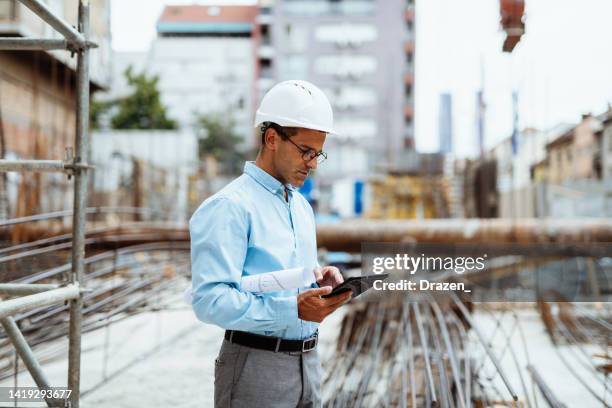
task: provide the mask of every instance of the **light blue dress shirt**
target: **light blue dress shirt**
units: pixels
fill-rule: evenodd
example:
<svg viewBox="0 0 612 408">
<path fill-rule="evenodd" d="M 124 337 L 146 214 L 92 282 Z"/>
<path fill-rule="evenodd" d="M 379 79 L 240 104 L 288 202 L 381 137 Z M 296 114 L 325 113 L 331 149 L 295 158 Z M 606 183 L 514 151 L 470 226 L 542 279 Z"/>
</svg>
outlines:
<svg viewBox="0 0 612 408">
<path fill-rule="evenodd" d="M 309 288 L 255 294 L 239 290 L 241 277 L 290 268 L 303 267 L 312 271 L 317 265 L 316 229 L 312 208 L 305 198 L 291 185 L 287 185 L 288 203 L 284 197 L 285 185 L 251 162 L 247 162 L 242 175 L 202 203 L 192 216 L 189 225 L 191 240 L 192 282 L 192 307 L 198 319 L 224 328 L 289 339 L 302 339 L 312 336 L 318 327 L 318 323 L 298 319 L 297 298 L 298 293 Z"/>
</svg>

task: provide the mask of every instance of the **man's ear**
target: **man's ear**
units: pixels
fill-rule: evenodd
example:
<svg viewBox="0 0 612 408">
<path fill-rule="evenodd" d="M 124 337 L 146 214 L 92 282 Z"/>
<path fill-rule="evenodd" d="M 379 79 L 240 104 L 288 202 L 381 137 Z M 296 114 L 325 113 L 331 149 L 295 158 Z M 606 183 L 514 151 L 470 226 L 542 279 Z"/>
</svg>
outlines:
<svg viewBox="0 0 612 408">
<path fill-rule="evenodd" d="M 268 150 L 276 151 L 278 147 L 278 139 L 279 137 L 277 133 L 273 128 L 269 127 L 265 132 L 264 136 L 265 146 Z"/>
</svg>

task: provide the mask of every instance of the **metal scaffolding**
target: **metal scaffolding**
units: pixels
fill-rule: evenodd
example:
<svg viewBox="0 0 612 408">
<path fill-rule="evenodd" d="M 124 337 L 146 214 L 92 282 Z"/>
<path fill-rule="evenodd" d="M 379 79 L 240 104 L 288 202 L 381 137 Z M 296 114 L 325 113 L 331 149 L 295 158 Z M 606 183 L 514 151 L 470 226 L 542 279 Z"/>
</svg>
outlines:
<svg viewBox="0 0 612 408">
<path fill-rule="evenodd" d="M 85 225 L 88 169 L 89 131 L 89 49 L 97 46 L 88 40 L 89 34 L 89 0 L 79 0 L 78 11 L 78 30 L 59 18 L 41 0 L 18 0 L 62 35 L 62 40 L 42 39 L 0 38 L 0 50 L 48 50 L 55 49 L 66 50 L 77 55 L 77 78 L 75 155 L 65 160 L 0 160 L 0 172 L 18 171 L 61 172 L 74 177 L 73 231 L 72 260 L 70 280 L 65 286 L 32 284 L 0 284 L 0 295 L 17 296 L 13 299 L 0 301 L 0 321 L 12 343 L 31 374 L 39 389 L 48 389 L 50 384 L 35 356 L 12 316 L 19 312 L 30 310 L 36 307 L 70 301 L 69 355 L 67 384 L 71 392 L 68 399 L 59 399 L 47 398 L 46 402 L 49 407 L 79 407 L 82 310 L 82 297 L 85 290 L 80 287 L 84 268 Z"/>
</svg>

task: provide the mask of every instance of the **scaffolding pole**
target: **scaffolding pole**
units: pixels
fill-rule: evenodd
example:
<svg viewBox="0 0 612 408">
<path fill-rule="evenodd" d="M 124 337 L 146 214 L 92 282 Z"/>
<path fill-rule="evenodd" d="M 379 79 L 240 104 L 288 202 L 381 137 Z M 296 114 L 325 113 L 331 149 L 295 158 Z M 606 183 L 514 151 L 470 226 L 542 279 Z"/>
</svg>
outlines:
<svg viewBox="0 0 612 408">
<path fill-rule="evenodd" d="M 73 44 L 64 39 L 59 39 L 37 38 L 32 39 L 28 38 L 0 38 L 0 50 L 13 50 L 17 51 L 38 50 L 67 50 L 71 51 L 76 48 Z M 87 40 L 83 45 L 79 45 L 76 49 L 85 47 L 90 48 L 96 48 L 99 46 L 95 43 Z"/>
<path fill-rule="evenodd" d="M 17 352 L 27 368 L 39 389 L 50 389 L 51 387 L 49 382 L 34 354 L 20 330 L 15 321 L 12 317 L 2 317 L 0 321 L 9 338 L 13 344 Z M 50 398 L 45 398 L 48 406 L 65 406 L 65 401 L 63 400 Z"/>
<path fill-rule="evenodd" d="M 29 284 L 10 283 L 6 284 L 0 284 L 0 295 L 13 296 L 21 296 L 34 294 L 46 291 L 60 288 L 59 284 Z"/>
<path fill-rule="evenodd" d="M 75 138 L 76 154 L 67 161 L 55 160 L 32 160 L 14 161 L 0 160 L 0 172 L 15 171 L 64 172 L 75 177 L 74 185 L 72 267 L 69 286 L 58 288 L 50 286 L 32 285 L 27 288 L 13 285 L 1 285 L 2 294 L 15 295 L 31 294 L 0 302 L 0 321 L 38 386 L 47 388 L 49 384 L 39 364 L 18 327 L 10 316 L 25 310 L 48 305 L 62 301 L 70 300 L 70 318 L 68 364 L 68 387 L 71 391 L 68 404 L 62 400 L 46 400 L 48 406 L 68 406 L 78 408 L 80 401 L 80 371 L 82 316 L 83 301 L 80 286 L 84 269 L 85 247 L 85 223 L 88 180 L 89 124 L 89 49 L 97 45 L 88 41 L 89 33 L 89 0 L 79 0 L 78 13 L 78 31 L 59 18 L 40 0 L 18 0 L 64 36 L 64 40 L 46 39 L 0 39 L 0 49 L 19 50 L 39 50 L 62 49 L 77 53 L 76 110 L 76 134 Z"/>
<path fill-rule="evenodd" d="M 7 317 L 22 312 L 30 310 L 34 308 L 51 305 L 62 301 L 80 298 L 80 290 L 78 285 L 68 285 L 68 286 L 31 295 L 19 297 L 14 299 L 6 300 L 0 302 L 0 318 Z"/>
<path fill-rule="evenodd" d="M 89 49 L 85 47 L 80 49 L 78 53 L 77 68 L 76 145 L 74 161 L 75 171 L 74 197 L 72 267 L 71 282 L 77 285 L 81 284 L 84 267 L 85 249 L 86 209 L 88 181 L 89 121 Z M 69 357 L 68 366 L 68 389 L 72 390 L 70 396 L 71 408 L 78 408 L 80 401 L 80 369 L 81 347 L 82 309 L 82 296 L 70 301 Z M 80 0 L 78 12 L 78 27 L 84 42 L 89 36 L 89 0 Z"/>
<path fill-rule="evenodd" d="M 0 172 L 18 171 L 21 172 L 25 171 L 46 172 L 64 172 L 68 170 L 68 167 L 64 161 L 60 160 L 0 160 Z"/>
<path fill-rule="evenodd" d="M 64 50 L 68 49 L 68 42 L 63 39 L 40 39 L 18 38 L 0 38 L 0 50 Z"/>
<path fill-rule="evenodd" d="M 86 37 L 67 23 L 53 14 L 46 4 L 38 0 L 18 0 L 65 37 L 70 42 L 79 48 L 86 47 Z M 80 0 L 80 4 L 84 1 L 90 2 L 87 0 Z"/>
</svg>

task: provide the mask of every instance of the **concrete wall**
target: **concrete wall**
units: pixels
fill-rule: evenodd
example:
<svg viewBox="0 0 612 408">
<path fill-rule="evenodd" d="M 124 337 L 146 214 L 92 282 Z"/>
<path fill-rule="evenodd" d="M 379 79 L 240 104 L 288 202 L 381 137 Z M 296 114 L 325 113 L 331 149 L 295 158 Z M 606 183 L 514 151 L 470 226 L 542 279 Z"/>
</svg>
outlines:
<svg viewBox="0 0 612 408">
<path fill-rule="evenodd" d="M 251 38 L 211 37 L 164 37 L 155 39 L 147 58 L 147 72 L 160 76 L 159 88 L 161 92 L 162 101 L 167 107 L 171 118 L 178 120 L 182 129 L 188 129 L 193 125 L 194 112 L 207 113 L 218 113 L 232 116 L 236 122 L 236 131 L 243 136 L 247 146 L 254 146 L 252 121 L 254 115 L 252 101 L 255 69 L 253 56 L 254 46 Z"/>
<path fill-rule="evenodd" d="M 197 140 L 192 132 L 166 131 L 105 131 L 92 133 L 93 164 L 97 167 L 94 171 L 92 196 L 99 201 L 95 205 L 130 206 L 140 199 L 140 205 L 167 213 L 173 219 L 184 222 L 188 217 L 189 178 L 198 171 Z M 138 193 L 140 197 L 133 196 Z"/>
<path fill-rule="evenodd" d="M 536 196 L 537 192 L 535 186 L 528 186 L 518 189 L 504 192 L 499 194 L 499 218 L 529 218 L 537 216 L 536 203 L 537 198 Z"/>
<path fill-rule="evenodd" d="M 572 175 L 574 174 L 573 162 L 574 158 L 574 150 L 572 142 L 569 141 L 562 144 L 556 145 L 548 150 L 549 162 L 548 175 L 550 183 L 559 183 L 563 181 L 572 179 Z"/>
<path fill-rule="evenodd" d="M 74 146 L 76 111 L 75 113 L 75 91 L 71 82 L 74 76 L 72 71 L 66 69 L 64 65 L 43 53 L 0 51 L 0 125 L 4 140 L 4 145 L 7 159 L 64 159 L 66 147 Z M 72 186 L 63 175 L 52 173 L 9 173 L 7 186 L 9 202 L 9 216 L 20 216 L 40 212 L 62 210 L 70 207 L 72 200 Z"/>
<path fill-rule="evenodd" d="M 511 191 L 504 192 L 499 194 L 500 204 L 500 218 L 550 217 L 559 218 L 584 217 L 595 217 L 599 218 L 612 217 L 612 182 L 605 183 L 593 180 L 584 180 L 561 183 L 538 183 Z"/>
</svg>

